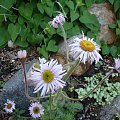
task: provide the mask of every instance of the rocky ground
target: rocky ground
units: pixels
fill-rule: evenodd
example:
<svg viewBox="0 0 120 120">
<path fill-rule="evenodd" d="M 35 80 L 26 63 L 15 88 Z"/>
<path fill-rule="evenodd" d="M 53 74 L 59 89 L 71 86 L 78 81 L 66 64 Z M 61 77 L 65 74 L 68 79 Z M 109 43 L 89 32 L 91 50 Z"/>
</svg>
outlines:
<svg viewBox="0 0 120 120">
<path fill-rule="evenodd" d="M 17 58 L 17 50 L 6 47 L 6 48 L 0 50 L 0 93 L 4 93 L 4 92 L 3 86 L 5 88 L 9 90 L 8 91 L 12 90 L 11 91 L 13 92 L 10 92 L 9 96 L 14 97 L 10 95 L 13 94 L 14 91 L 12 91 L 13 89 L 18 91 L 18 93 L 15 90 L 15 93 L 17 97 L 23 95 L 24 93 L 20 91 L 22 86 L 23 86 L 23 83 L 18 79 L 23 79 L 23 77 L 17 76 L 21 71 L 19 70 L 21 66 L 20 63 Z M 99 119 L 100 114 L 101 106 L 95 106 L 94 103 L 95 101 L 96 100 L 87 98 L 82 102 L 84 107 L 84 110 L 80 111 L 76 111 L 76 115 L 75 116 L 76 120 L 99 120 L 100 118 Z M 114 64 L 112 57 L 104 57 L 103 66 L 100 68 L 99 69 L 94 67 L 94 65 L 90 66 L 90 67 L 86 73 L 81 76 L 81 80 L 84 76 L 90 76 L 95 73 L 98 72 L 102 72 L 107 71 L 107 67 L 112 65 L 113 64 Z M 34 49 L 33 51 L 32 47 L 29 51 L 27 59 L 27 63 L 29 63 L 26 67 L 28 70 L 33 61 L 31 61 L 35 58 L 37 59 L 39 57 L 38 54 L 37 55 Z M 2 108 L 1 107 L 0 114 L 0 120 L 8 120 L 9 116 L 4 112 Z M 105 112 L 109 113 L 109 109 L 116 108 L 112 106 L 108 106 L 106 107 L 105 108 Z M 76 97 L 76 93 L 73 92 L 70 97 Z M 77 84 L 83 84 L 78 82 L 80 81 L 76 81 Z M 12 83 L 13 84 L 11 88 L 11 85 L 10 87 L 8 86 Z M 107 120 L 107 118 L 105 119 L 102 118 L 102 120 Z M 16 76 L 18 80 L 16 83 Z M 19 84 L 19 86 L 17 89 L 17 84 Z M 27 99 L 23 97 L 22 97 L 22 99 Z M 18 95 L 19 91 L 20 92 L 20 95 Z M 20 98 L 16 98 L 16 100 L 18 99 Z M 3 100 L 1 103 L 3 104 Z M 5 93 L 6 95 L 7 93 L 7 92 Z M 119 102 L 119 100 L 116 101 Z M 25 106 L 25 105 L 26 104 L 22 105 Z M 76 78 L 78 78 L 77 76 Z M 20 89 L 18 89 L 19 87 Z M 104 112 L 103 114 L 105 114 Z M 68 94 L 69 96 L 69 93 Z"/>
</svg>

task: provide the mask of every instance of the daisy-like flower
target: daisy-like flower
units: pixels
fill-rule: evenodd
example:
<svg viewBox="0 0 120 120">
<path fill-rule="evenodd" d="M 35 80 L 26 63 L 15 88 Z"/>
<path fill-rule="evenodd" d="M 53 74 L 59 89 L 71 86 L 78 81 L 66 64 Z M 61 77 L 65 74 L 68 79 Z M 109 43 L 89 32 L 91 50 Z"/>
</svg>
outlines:
<svg viewBox="0 0 120 120">
<path fill-rule="evenodd" d="M 54 18 L 53 19 L 53 20 L 48 23 L 55 28 L 58 28 L 61 23 L 62 26 L 65 21 L 65 18 L 63 14 L 61 13 Z"/>
<path fill-rule="evenodd" d="M 44 115 L 44 109 L 41 104 L 37 103 L 39 102 L 34 102 L 33 104 L 32 102 L 29 108 L 30 114 L 33 118 L 39 118 L 43 113 Z"/>
<path fill-rule="evenodd" d="M 15 104 L 14 101 L 12 101 L 8 99 L 7 98 L 7 103 L 3 104 L 5 105 L 4 110 L 8 113 L 12 113 L 15 108 Z"/>
<path fill-rule="evenodd" d="M 113 59 L 115 60 L 115 64 L 114 68 L 119 74 L 120 72 L 120 59 L 119 58 L 115 58 L 117 59 Z"/>
<path fill-rule="evenodd" d="M 84 37 L 84 33 L 82 31 L 83 37 L 81 39 L 79 38 L 78 37 L 74 39 L 74 43 L 70 45 L 70 53 L 73 57 L 75 60 L 80 59 L 80 61 L 84 63 L 85 65 L 86 61 L 90 61 L 91 63 L 95 61 L 96 63 L 100 60 L 98 59 L 102 59 L 101 55 L 99 53 L 100 49 L 99 45 L 95 42 L 93 41 L 93 37 L 92 39 L 88 38 L 85 36 Z"/>
<path fill-rule="evenodd" d="M 34 90 L 35 90 L 34 93 L 39 92 L 37 91 L 41 90 L 41 96 L 43 96 L 49 92 L 50 92 L 54 93 L 57 89 L 62 88 L 65 86 L 65 82 L 62 79 L 63 77 L 66 73 L 61 64 L 58 64 L 57 60 L 53 60 L 53 58 L 51 61 L 41 64 L 40 63 L 40 67 L 39 71 L 32 71 L 31 76 L 31 78 L 29 78 L 37 83 L 37 84 Z"/>
<path fill-rule="evenodd" d="M 26 58 L 27 54 L 26 50 L 22 50 L 18 51 L 17 55 L 18 53 L 18 57 L 19 59 Z"/>
</svg>

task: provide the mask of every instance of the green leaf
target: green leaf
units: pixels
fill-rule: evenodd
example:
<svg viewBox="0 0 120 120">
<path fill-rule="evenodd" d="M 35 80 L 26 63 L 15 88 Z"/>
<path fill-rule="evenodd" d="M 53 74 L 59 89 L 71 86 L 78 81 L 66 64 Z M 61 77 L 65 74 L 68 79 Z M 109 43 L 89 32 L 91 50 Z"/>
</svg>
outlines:
<svg viewBox="0 0 120 120">
<path fill-rule="evenodd" d="M 70 9 L 74 10 L 74 2 L 72 1 L 66 1 L 66 4 Z"/>
<path fill-rule="evenodd" d="M 70 14 L 71 22 L 72 22 L 78 18 L 79 18 L 79 14 L 77 13 L 74 12 L 76 11 L 71 11 Z"/>
<path fill-rule="evenodd" d="M 21 16 L 19 16 L 18 19 L 18 23 L 21 25 L 25 24 L 24 23 L 24 18 Z"/>
<path fill-rule="evenodd" d="M 115 23 L 107 25 L 110 27 L 108 28 L 116 28 L 117 25 Z"/>
<path fill-rule="evenodd" d="M 120 7 L 119 8 L 120 4 L 120 1 L 119 0 L 115 0 L 114 7 L 114 11 L 117 12 Z"/>
<path fill-rule="evenodd" d="M 36 34 L 30 35 L 33 33 L 29 33 L 28 38 L 27 36 L 27 40 L 31 45 L 35 46 L 36 45 L 40 45 L 44 39 L 44 35 L 42 34 Z"/>
<path fill-rule="evenodd" d="M 113 6 L 114 1 L 115 0 L 108 0 Z"/>
<path fill-rule="evenodd" d="M 18 38 L 15 42 L 15 45 L 25 48 L 29 47 L 28 46 L 28 43 L 25 39 L 21 37 L 22 38 Z"/>
<path fill-rule="evenodd" d="M 99 24 L 97 19 L 95 15 L 91 14 L 87 11 L 84 11 L 83 15 L 81 16 L 79 20 L 81 21 L 79 22 L 86 23 Z"/>
<path fill-rule="evenodd" d="M 87 27 L 93 31 L 98 31 L 100 29 L 100 25 L 95 15 L 91 14 L 87 11 L 84 11 L 82 16 L 81 16 L 79 20 L 80 20 L 80 22 L 84 23 Z"/>
<path fill-rule="evenodd" d="M 110 53 L 110 48 L 106 45 L 108 44 L 103 44 L 102 47 L 102 54 L 105 55 Z"/>
<path fill-rule="evenodd" d="M 71 29 L 70 28 L 67 32 L 67 37 L 69 38 L 75 35 L 80 34 L 80 27 L 77 25 Z"/>
<path fill-rule="evenodd" d="M 83 104 L 79 102 L 75 102 L 74 105 L 74 109 L 83 110 Z"/>
<path fill-rule="evenodd" d="M 58 51 L 58 46 L 54 44 L 56 44 L 56 41 L 52 40 L 50 40 L 46 49 L 47 51 L 56 52 Z"/>
<path fill-rule="evenodd" d="M 65 31 L 66 31 L 72 28 L 73 27 L 73 23 L 69 22 L 65 22 L 64 25 L 64 27 Z M 57 33 L 61 36 L 63 36 L 63 32 L 62 34 L 60 26 L 57 30 Z"/>
<path fill-rule="evenodd" d="M 118 28 L 120 28 L 120 20 L 117 20 Z"/>
<path fill-rule="evenodd" d="M 110 48 L 110 52 L 113 57 L 116 57 L 117 55 L 117 47 L 115 46 L 113 46 Z"/>
<path fill-rule="evenodd" d="M 53 12 L 53 8 L 45 6 L 44 8 L 46 13 L 48 16 L 52 17 Z"/>
<path fill-rule="evenodd" d="M 33 8 L 32 4 L 28 3 L 26 4 L 22 4 L 19 8 L 19 12 L 21 15 L 22 16 L 28 20 L 30 20 L 32 15 L 33 9 Z"/>
<path fill-rule="evenodd" d="M 92 6 L 91 5 L 95 2 L 92 0 L 85 0 L 86 5 L 88 8 Z"/>
<path fill-rule="evenodd" d="M 15 24 L 11 23 L 8 25 L 8 31 L 11 36 L 12 40 L 15 41 L 20 32 L 20 25 L 19 24 L 13 25 Z"/>
<path fill-rule="evenodd" d="M 46 4 L 51 8 L 55 7 L 54 6 L 54 2 L 50 1 L 52 0 L 47 0 L 49 1 L 46 1 Z"/>
<path fill-rule="evenodd" d="M 7 13 L 5 12 L 11 13 L 9 9 L 12 7 L 16 0 L 9 0 L 9 3 L 8 0 L 0 0 L 0 14 L 2 14 Z M 4 20 L 4 16 L 2 15 L 0 15 L 0 25 Z"/>
<path fill-rule="evenodd" d="M 48 58 L 48 53 L 45 46 L 43 44 L 41 48 L 39 47 L 38 46 L 37 51 L 40 53 L 38 54 L 42 54 L 47 60 Z"/>
<path fill-rule="evenodd" d="M 116 30 L 116 35 L 120 35 L 120 29 L 118 27 Z"/>
<path fill-rule="evenodd" d="M 69 22 L 65 22 L 64 25 L 64 27 L 65 31 L 71 29 L 73 27 L 73 23 Z"/>
<path fill-rule="evenodd" d="M 4 27 L 6 26 L 0 26 L 0 47 L 3 47 L 8 41 L 9 39 L 10 41 L 10 36 L 6 28 Z"/>
<path fill-rule="evenodd" d="M 33 18 L 31 22 L 37 27 L 41 24 L 42 20 L 44 20 L 44 16 L 43 15 L 39 13 L 40 14 L 35 14 L 34 13 Z"/>
<path fill-rule="evenodd" d="M 43 14 L 44 12 L 44 5 L 40 3 L 37 3 L 37 7 L 39 11 Z"/>
</svg>

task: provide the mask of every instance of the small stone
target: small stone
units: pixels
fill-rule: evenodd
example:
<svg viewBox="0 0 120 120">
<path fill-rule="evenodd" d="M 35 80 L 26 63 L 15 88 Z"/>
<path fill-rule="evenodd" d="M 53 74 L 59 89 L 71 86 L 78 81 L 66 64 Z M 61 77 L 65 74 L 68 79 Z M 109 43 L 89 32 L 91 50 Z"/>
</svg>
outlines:
<svg viewBox="0 0 120 120">
<path fill-rule="evenodd" d="M 67 63 L 66 58 L 66 50 L 63 42 L 59 45 L 59 49 L 57 53 L 53 55 L 54 58 L 58 60 L 59 63 L 64 65 L 65 64 Z M 72 75 L 77 76 L 83 75 L 89 68 L 91 64 L 89 63 L 83 64 L 85 63 L 80 63 L 79 65 L 75 70 Z M 82 35 L 81 34 L 79 35 L 74 36 L 67 40 L 68 48 L 69 52 L 70 50 L 70 49 L 69 45 L 74 42 L 74 40 L 76 37 L 81 38 L 82 38 Z M 70 54 L 69 56 L 70 60 L 73 60 L 73 58 Z"/>
<path fill-rule="evenodd" d="M 112 9 L 112 6 L 108 3 L 103 3 L 101 4 L 93 4 L 89 10 L 90 13 L 95 15 L 97 17 L 100 24 L 101 25 L 99 35 L 98 37 L 99 39 L 104 41 L 108 43 L 108 44 L 112 44 L 116 39 L 117 38 L 114 30 L 109 28 L 108 25 L 114 23 L 116 18 L 115 15 L 115 14 Z"/>
</svg>

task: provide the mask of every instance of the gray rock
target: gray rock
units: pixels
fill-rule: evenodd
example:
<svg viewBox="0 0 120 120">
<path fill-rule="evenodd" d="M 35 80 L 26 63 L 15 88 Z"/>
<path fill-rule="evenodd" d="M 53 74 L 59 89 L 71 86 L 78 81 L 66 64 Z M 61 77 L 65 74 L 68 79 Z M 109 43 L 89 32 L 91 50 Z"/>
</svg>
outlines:
<svg viewBox="0 0 120 120">
<path fill-rule="evenodd" d="M 112 120 L 113 116 L 117 113 L 120 113 L 120 96 L 119 96 L 115 98 L 111 104 L 106 106 L 101 109 L 100 116 L 100 120 Z"/>
<path fill-rule="evenodd" d="M 23 72 L 20 68 L 20 70 L 16 72 L 16 73 L 11 79 L 6 82 L 1 93 L 0 94 L 0 106 L 4 107 L 4 103 L 6 103 L 7 99 L 13 100 L 15 102 L 16 106 L 16 108 L 21 109 L 28 109 L 28 105 L 29 107 L 30 102 L 26 96 L 24 90 L 25 92 L 25 86 L 23 81 L 24 79 Z M 32 61 L 27 64 L 26 65 L 26 71 L 28 71 L 32 64 L 36 62 L 38 60 L 34 60 Z M 29 95 L 31 96 L 35 96 L 35 94 L 33 94 L 33 89 L 34 89 L 31 85 L 29 88 Z"/>
<path fill-rule="evenodd" d="M 104 41 L 108 43 L 108 44 L 112 44 L 116 39 L 117 37 L 114 30 L 109 28 L 108 25 L 114 23 L 116 18 L 115 15 L 115 14 L 112 9 L 112 6 L 108 3 L 103 3 L 99 4 L 93 4 L 89 10 L 90 13 L 95 15 L 97 17 L 100 24 L 100 31 L 98 37 L 99 39 Z"/>
</svg>

